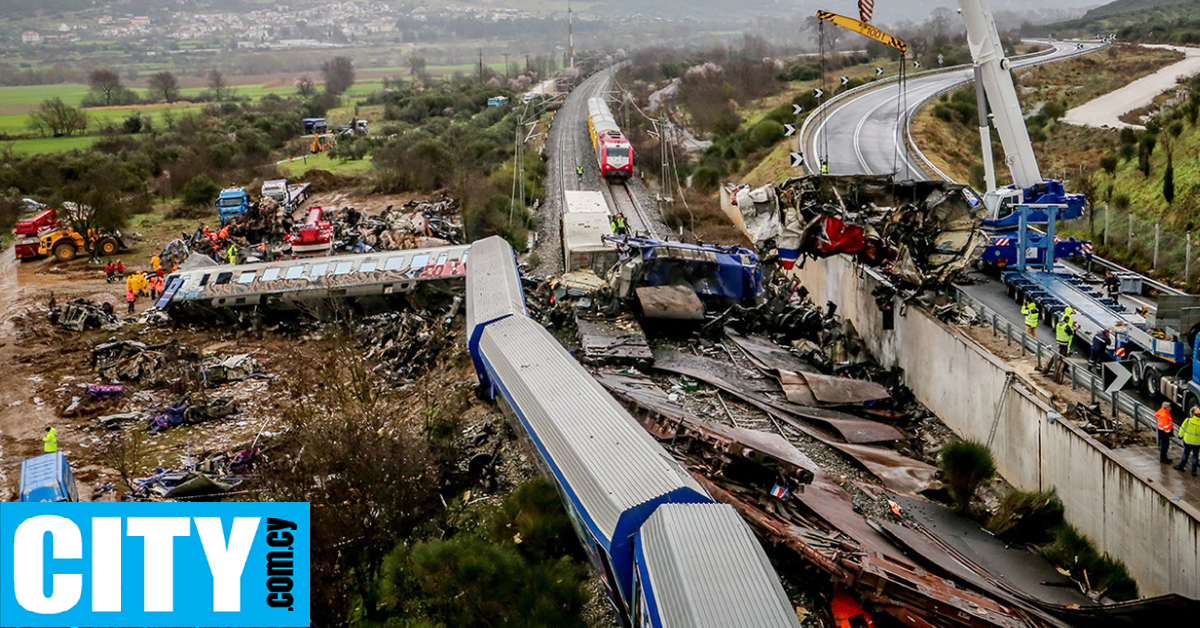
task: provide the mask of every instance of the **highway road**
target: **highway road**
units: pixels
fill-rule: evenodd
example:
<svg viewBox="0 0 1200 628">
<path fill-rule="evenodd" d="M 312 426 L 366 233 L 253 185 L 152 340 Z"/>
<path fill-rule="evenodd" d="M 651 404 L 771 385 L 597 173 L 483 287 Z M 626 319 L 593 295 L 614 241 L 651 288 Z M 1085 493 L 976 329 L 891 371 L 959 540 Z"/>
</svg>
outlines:
<svg viewBox="0 0 1200 628">
<path fill-rule="evenodd" d="M 925 100 L 941 92 L 972 81 L 972 69 L 958 70 L 915 76 L 907 80 L 907 89 L 902 93 L 895 83 L 851 97 L 834 105 L 814 122 L 810 122 L 811 129 L 804 148 L 806 162 L 816 169 L 821 156 L 828 155 L 830 174 L 895 174 L 902 179 L 937 179 L 936 173 L 927 172 L 919 158 L 909 153 L 905 140 L 907 118 L 913 115 Z M 1014 68 L 1060 60 L 1099 48 L 1099 43 L 1083 43 L 1083 50 L 1078 49 L 1076 42 L 1052 42 L 1053 49 L 1042 54 L 1011 61 Z M 904 116 L 899 115 L 902 108 Z"/>
</svg>

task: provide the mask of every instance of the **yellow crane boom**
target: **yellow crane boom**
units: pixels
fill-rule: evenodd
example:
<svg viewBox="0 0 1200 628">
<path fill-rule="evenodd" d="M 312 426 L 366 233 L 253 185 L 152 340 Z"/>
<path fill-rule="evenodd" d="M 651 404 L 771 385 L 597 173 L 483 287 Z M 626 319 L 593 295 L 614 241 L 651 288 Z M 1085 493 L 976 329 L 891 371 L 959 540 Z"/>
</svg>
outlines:
<svg viewBox="0 0 1200 628">
<path fill-rule="evenodd" d="M 867 23 L 848 17 L 826 11 L 818 11 L 816 15 L 817 18 L 859 33 L 905 53 L 907 52 L 907 44 L 898 38 L 883 31 Z"/>
</svg>

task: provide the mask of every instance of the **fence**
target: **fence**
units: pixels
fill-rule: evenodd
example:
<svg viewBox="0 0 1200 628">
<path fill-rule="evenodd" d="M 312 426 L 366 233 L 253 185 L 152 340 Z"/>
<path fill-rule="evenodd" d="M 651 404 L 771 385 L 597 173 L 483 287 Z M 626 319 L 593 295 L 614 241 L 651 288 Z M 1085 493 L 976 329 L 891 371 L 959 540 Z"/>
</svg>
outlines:
<svg viewBox="0 0 1200 628">
<path fill-rule="evenodd" d="M 1093 240 L 1097 254 L 1139 270 L 1150 269 L 1150 274 L 1193 288 L 1200 273 L 1200 263 L 1196 258 L 1200 253 L 1190 231 L 1183 234 L 1163 227 L 1160 222 L 1137 217 L 1133 212 L 1104 206 L 1078 219 L 1059 222 L 1058 232 L 1061 237 L 1071 236 Z"/>
<path fill-rule="evenodd" d="M 1065 366 L 1064 375 L 1073 387 L 1088 390 L 1092 404 L 1102 400 L 1110 404 L 1113 418 L 1124 415 L 1133 419 L 1136 425 L 1141 423 L 1151 430 L 1156 429 L 1153 410 L 1128 393 L 1117 391 L 1106 393 L 1103 375 L 1090 371 L 1084 363 L 1068 360 Z M 1028 334 L 1023 325 L 1014 323 L 976 299 L 959 290 L 955 290 L 955 299 L 976 311 L 978 320 L 991 327 L 993 335 L 1004 337 L 1009 344 L 1018 344 L 1023 355 L 1031 354 L 1036 356 L 1039 370 L 1058 353 L 1056 349 Z"/>
</svg>

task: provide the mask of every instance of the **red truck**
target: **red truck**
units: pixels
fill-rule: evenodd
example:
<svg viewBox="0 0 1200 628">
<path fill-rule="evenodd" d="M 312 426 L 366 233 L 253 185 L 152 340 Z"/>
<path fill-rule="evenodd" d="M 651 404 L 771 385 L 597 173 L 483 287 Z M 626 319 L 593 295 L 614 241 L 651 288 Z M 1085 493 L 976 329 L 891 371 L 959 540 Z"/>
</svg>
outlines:
<svg viewBox="0 0 1200 628">
<path fill-rule="evenodd" d="M 41 256 L 39 249 L 41 236 L 60 228 L 57 218 L 56 210 L 48 208 L 27 219 L 19 220 L 13 232 L 17 239 L 15 246 L 16 257 L 23 260 L 36 258 Z"/>
</svg>

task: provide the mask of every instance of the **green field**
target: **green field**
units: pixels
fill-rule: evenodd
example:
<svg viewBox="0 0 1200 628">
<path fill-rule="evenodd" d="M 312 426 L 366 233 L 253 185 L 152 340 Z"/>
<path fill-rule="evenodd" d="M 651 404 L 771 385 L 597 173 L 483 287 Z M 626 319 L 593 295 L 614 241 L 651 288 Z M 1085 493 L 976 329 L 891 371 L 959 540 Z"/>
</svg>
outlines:
<svg viewBox="0 0 1200 628">
<path fill-rule="evenodd" d="M 278 170 L 290 178 L 296 178 L 310 170 L 325 170 L 335 174 L 350 175 L 366 175 L 373 171 L 373 164 L 371 159 L 353 160 L 345 161 L 330 159 L 326 154 L 322 153 L 315 155 L 310 155 L 290 162 L 282 163 L 277 165 Z"/>
<path fill-rule="evenodd" d="M 19 155 L 64 152 L 75 149 L 87 148 L 100 139 L 98 136 L 72 136 L 73 137 L 27 139 L 11 141 L 0 141 L 0 150 L 11 149 L 14 153 Z"/>
</svg>

